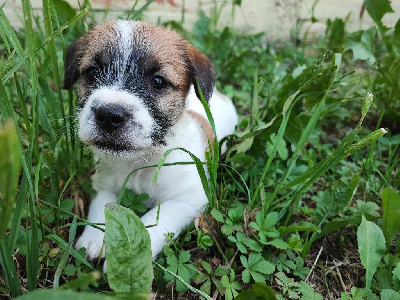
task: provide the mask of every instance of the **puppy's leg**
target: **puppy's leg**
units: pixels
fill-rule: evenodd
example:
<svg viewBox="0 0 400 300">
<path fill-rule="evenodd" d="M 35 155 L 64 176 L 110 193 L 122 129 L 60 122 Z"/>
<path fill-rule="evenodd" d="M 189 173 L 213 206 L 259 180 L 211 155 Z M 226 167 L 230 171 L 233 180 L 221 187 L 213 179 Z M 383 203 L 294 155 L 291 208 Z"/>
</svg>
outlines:
<svg viewBox="0 0 400 300">
<path fill-rule="evenodd" d="M 160 205 L 160 209 L 158 225 L 153 227 L 148 228 L 151 240 L 151 246 L 153 258 L 161 252 L 164 245 L 166 245 L 166 239 L 165 234 L 172 233 L 177 237 L 181 230 L 192 222 L 196 217 L 200 215 L 202 207 L 201 205 L 190 204 L 182 201 L 171 200 L 164 202 Z M 141 218 L 145 226 L 156 224 L 156 220 L 158 207 L 154 207 Z"/>
<path fill-rule="evenodd" d="M 103 246 L 104 232 L 100 230 L 89 225 L 86 225 L 83 233 L 76 243 L 74 247 L 78 250 L 83 247 L 86 248 L 86 255 L 88 259 L 93 259 L 99 256 Z M 89 212 L 87 220 L 92 223 L 105 223 L 105 216 L 104 211 L 106 204 L 111 203 L 116 203 L 117 199 L 116 195 L 112 193 L 104 191 L 100 191 L 96 196 L 90 203 Z M 105 257 L 105 250 L 103 248 L 102 257 Z M 104 228 L 104 225 L 98 225 L 99 227 Z"/>
</svg>

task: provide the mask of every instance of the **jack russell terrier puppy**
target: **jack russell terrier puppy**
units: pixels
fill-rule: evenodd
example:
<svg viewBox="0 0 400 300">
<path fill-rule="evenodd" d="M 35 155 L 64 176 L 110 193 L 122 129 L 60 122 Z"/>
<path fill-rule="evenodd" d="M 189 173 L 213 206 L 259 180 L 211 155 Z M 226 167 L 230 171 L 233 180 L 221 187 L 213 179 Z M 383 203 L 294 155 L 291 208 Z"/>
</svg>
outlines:
<svg viewBox="0 0 400 300">
<path fill-rule="evenodd" d="M 115 203 L 126 178 L 134 169 L 157 164 L 166 150 L 178 147 L 186 148 L 204 162 L 209 139 L 214 141 L 214 135 L 198 95 L 198 87 L 208 102 L 215 122 L 216 134 L 219 139 L 233 133 L 238 120 L 235 108 L 229 98 L 214 90 L 215 74 L 213 66 L 205 55 L 174 31 L 139 21 L 116 20 L 107 22 L 94 28 L 69 47 L 66 57 L 65 78 L 65 88 L 70 88 L 76 83 L 79 102 L 78 118 L 80 139 L 91 148 L 99 159 L 96 172 L 92 178 L 94 188 L 98 193 L 91 202 L 87 220 L 92 223 L 105 223 L 104 208 L 109 203 Z M 150 197 L 146 204 L 150 209 L 141 219 L 145 225 L 155 225 L 159 201 L 160 207 L 158 226 L 148 228 L 153 258 L 160 253 L 166 242 L 166 233 L 173 233 L 176 238 L 180 230 L 199 216 L 207 201 L 195 164 L 168 166 L 161 168 L 156 183 L 152 181 L 155 168 L 145 168 L 133 173 L 126 186 L 136 193 L 147 193 Z M 105 232 L 88 225 L 75 245 L 75 249 L 86 248 L 88 260 L 100 256 Z M 188 154 L 176 149 L 166 159 L 166 163 L 193 161 Z"/>
</svg>

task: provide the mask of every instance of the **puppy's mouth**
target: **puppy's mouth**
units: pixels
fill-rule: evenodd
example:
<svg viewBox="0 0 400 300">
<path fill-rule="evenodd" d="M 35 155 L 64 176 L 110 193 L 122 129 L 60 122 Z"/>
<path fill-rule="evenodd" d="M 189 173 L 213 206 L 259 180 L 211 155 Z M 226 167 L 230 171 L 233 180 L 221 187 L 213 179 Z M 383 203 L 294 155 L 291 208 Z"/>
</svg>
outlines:
<svg viewBox="0 0 400 300">
<path fill-rule="evenodd" d="M 120 152 L 126 152 L 134 150 L 132 146 L 123 143 L 119 143 L 107 141 L 100 140 L 96 140 L 89 144 L 93 146 L 98 150 L 108 152 L 106 153 L 113 152 L 115 153 Z"/>
</svg>

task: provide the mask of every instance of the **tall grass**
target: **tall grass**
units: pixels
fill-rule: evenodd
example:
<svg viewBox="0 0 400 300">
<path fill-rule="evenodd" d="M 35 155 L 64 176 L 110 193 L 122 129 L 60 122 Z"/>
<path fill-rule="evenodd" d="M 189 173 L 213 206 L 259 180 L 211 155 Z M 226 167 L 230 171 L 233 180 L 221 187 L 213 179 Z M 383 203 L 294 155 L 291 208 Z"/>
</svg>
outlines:
<svg viewBox="0 0 400 300">
<path fill-rule="evenodd" d="M 28 290 L 36 290 L 41 270 L 39 263 L 39 258 L 44 241 L 55 232 L 43 224 L 40 203 L 56 203 L 51 199 L 60 199 L 72 176 L 76 175 L 77 163 L 81 159 L 81 146 L 74 136 L 74 117 L 75 101 L 71 93 L 62 92 L 60 75 L 63 69 L 63 58 L 65 54 L 65 46 L 61 34 L 77 21 L 83 24 L 82 16 L 87 12 L 86 8 L 66 24 L 59 25 L 53 1 L 43 1 L 44 24 L 46 32 L 34 30 L 32 11 L 29 0 L 23 0 L 23 29 L 15 33 L 2 8 L 0 12 L 0 34 L 7 51 L 1 67 L 0 90 L 0 119 L 3 126 L 7 121 L 12 120 L 18 142 L 16 152 L 22 165 L 22 171 L 16 204 L 12 216 L 10 234 L 2 240 L 1 255 L 0 261 L 7 285 L 10 287 L 12 296 L 19 296 L 21 288 L 13 259 L 13 254 L 21 245 L 16 246 L 17 240 L 21 234 L 25 236 L 26 261 L 25 270 L 18 269 L 18 273 L 26 272 Z M 12 168 L 3 168 L 2 175 L 10 177 Z M 7 224 L 11 216 L 3 214 L 3 221 Z M 41 27 L 42 23 L 36 20 L 36 26 Z M 27 215 L 22 225 L 23 214 Z M 12 201 L 8 207 L 14 208 Z M 63 189 L 58 188 L 66 183 Z M 25 233 L 20 232 L 25 227 Z"/>
</svg>

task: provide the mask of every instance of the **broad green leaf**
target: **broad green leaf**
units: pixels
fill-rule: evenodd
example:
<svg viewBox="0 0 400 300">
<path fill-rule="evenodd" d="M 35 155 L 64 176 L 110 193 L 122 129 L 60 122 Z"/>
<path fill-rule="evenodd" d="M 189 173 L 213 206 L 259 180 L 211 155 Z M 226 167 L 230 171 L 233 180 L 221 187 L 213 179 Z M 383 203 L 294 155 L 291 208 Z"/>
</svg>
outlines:
<svg viewBox="0 0 400 300">
<path fill-rule="evenodd" d="M 272 241 L 264 243 L 267 245 L 270 245 L 278 249 L 285 250 L 290 246 L 286 243 L 286 242 L 281 239 L 273 239 Z"/>
<path fill-rule="evenodd" d="M 201 263 L 203 267 L 207 272 L 207 273 L 211 274 L 212 273 L 212 269 L 211 265 L 207 262 L 206 261 L 202 261 Z"/>
<path fill-rule="evenodd" d="M 301 300 L 322 300 L 323 298 L 320 294 L 316 293 L 310 285 L 304 281 L 301 281 L 299 290 L 302 294 Z"/>
<path fill-rule="evenodd" d="M 393 41 L 395 45 L 396 45 L 399 50 L 400 48 L 400 19 L 399 19 L 396 24 L 394 28 L 393 37 Z"/>
<path fill-rule="evenodd" d="M 197 245 L 202 247 L 205 250 L 213 245 L 213 241 L 211 237 L 208 235 L 204 234 L 203 235 L 201 231 L 198 231 L 197 241 Z"/>
<path fill-rule="evenodd" d="M 382 258 L 386 251 L 385 243 L 385 239 L 381 229 L 374 223 L 367 220 L 363 215 L 362 221 L 357 231 L 357 238 L 359 250 L 360 258 L 363 265 L 366 270 L 366 287 L 367 289 L 371 287 L 372 278 Z"/>
<path fill-rule="evenodd" d="M 303 251 L 304 247 L 304 241 L 297 233 L 293 233 L 289 238 L 287 241 L 288 246 L 293 250 L 298 253 L 299 252 Z"/>
<path fill-rule="evenodd" d="M 400 196 L 388 187 L 383 190 L 381 197 L 382 197 L 383 221 L 383 232 L 385 237 L 387 250 L 389 249 L 391 241 L 400 230 Z"/>
<path fill-rule="evenodd" d="M 182 264 L 188 262 L 190 259 L 190 253 L 187 251 L 182 251 L 179 256 L 178 261 L 179 264 Z"/>
<path fill-rule="evenodd" d="M 60 287 L 60 289 L 67 290 L 77 290 L 80 288 L 86 287 L 89 284 L 93 282 L 98 280 L 100 277 L 100 272 L 96 271 L 95 271 L 88 273 L 84 273 L 77 278 L 66 283 Z"/>
<path fill-rule="evenodd" d="M 325 219 L 338 214 L 339 212 L 343 211 L 352 199 L 358 185 L 359 177 L 357 173 L 352 178 L 348 184 L 341 181 L 337 181 L 333 184 L 332 188 L 319 193 L 320 197 L 316 197 L 317 201 L 317 206 L 315 211 L 314 220 L 316 224 L 319 224 L 325 220 Z"/>
<path fill-rule="evenodd" d="M 394 12 L 392 8 L 389 0 L 366 0 L 365 3 L 365 7 L 370 16 L 378 26 L 382 24 L 382 19 L 385 14 L 388 13 Z"/>
<path fill-rule="evenodd" d="M 8 224 L 10 218 L 15 206 L 14 203 L 14 198 L 17 189 L 21 166 L 19 155 L 20 152 L 19 143 L 16 131 L 11 122 L 10 122 L 5 125 L 4 129 L 0 129 L 0 193 L 1 197 L 0 206 L 0 242 L 2 239 L 6 231 Z"/>
<path fill-rule="evenodd" d="M 240 293 L 235 299 L 236 300 L 272 300 L 276 299 L 275 297 L 275 293 L 270 286 L 267 285 L 263 283 L 256 283 L 252 285 L 251 289 L 246 290 Z"/>
<path fill-rule="evenodd" d="M 391 289 L 383 289 L 380 294 L 380 299 L 383 300 L 400 300 L 400 293 L 397 292 Z"/>
<path fill-rule="evenodd" d="M 362 300 L 366 299 L 371 300 L 378 300 L 379 298 L 367 288 L 358 288 L 353 286 L 351 289 L 351 293 L 353 297 L 348 298 L 348 299 L 355 300 Z"/>
<path fill-rule="evenodd" d="M 378 211 L 380 208 L 376 203 L 372 202 L 365 202 L 361 200 L 355 200 L 359 210 L 355 212 L 353 216 L 346 216 L 334 219 L 323 226 L 322 231 L 320 236 L 324 236 L 332 232 L 344 227 L 348 225 L 358 226 L 361 222 L 362 217 L 363 215 L 367 216 L 371 218 L 379 218 L 380 216 Z"/>
<path fill-rule="evenodd" d="M 329 49 L 341 50 L 344 43 L 345 31 L 346 22 L 343 19 L 339 18 L 335 18 L 332 22 L 329 18 L 327 21 L 327 27 L 328 25 L 326 36 L 327 43 L 329 47 Z"/>
<path fill-rule="evenodd" d="M 63 24 L 65 23 L 76 16 L 76 12 L 67 1 L 61 0 L 57 0 L 59 1 L 54 1 L 54 5 L 56 10 L 58 19 L 61 24 Z"/>
<path fill-rule="evenodd" d="M 117 204 L 108 204 L 105 210 L 106 224 L 105 237 L 108 279 L 110 287 L 117 292 L 150 292 L 153 278 L 152 257 L 150 239 L 148 232 L 140 219 L 130 210 Z"/>
<path fill-rule="evenodd" d="M 237 290 L 241 290 L 241 287 L 239 283 L 235 281 L 235 273 L 233 269 L 231 269 L 230 276 L 224 275 L 222 276 L 221 281 L 222 286 L 225 287 L 225 299 L 228 300 L 233 300 L 238 294 Z"/>
<path fill-rule="evenodd" d="M 264 213 L 262 211 L 258 211 L 256 215 L 256 222 L 252 222 L 248 225 L 253 228 L 259 231 L 259 236 L 260 240 L 264 243 L 266 242 L 266 237 L 275 238 L 279 237 L 279 233 L 275 226 L 278 220 L 278 213 L 276 212 L 272 212 L 268 214 L 264 217 Z"/>
<path fill-rule="evenodd" d="M 211 292 L 211 280 L 209 279 L 208 278 L 200 288 L 201 291 L 209 295 Z"/>
<path fill-rule="evenodd" d="M 261 252 L 262 251 L 262 247 L 256 240 L 246 237 L 246 235 L 242 232 L 238 232 L 236 235 L 236 236 L 238 243 L 241 243 L 252 250 L 257 252 Z"/>
<path fill-rule="evenodd" d="M 142 293 L 119 293 L 115 295 L 95 294 L 85 294 L 73 291 L 41 289 L 29 293 L 15 299 L 30 300 L 57 299 L 58 300 L 111 300 L 121 299 L 140 300 L 147 300 L 151 299 L 150 294 Z"/>
<path fill-rule="evenodd" d="M 254 139 L 254 137 L 249 137 L 251 138 L 248 138 L 236 145 L 235 146 L 235 150 L 237 150 L 237 154 L 240 153 L 244 153 L 248 151 L 251 147 L 253 143 Z"/>
<path fill-rule="evenodd" d="M 299 222 L 291 224 L 293 225 L 285 226 L 281 226 L 278 228 L 280 233 L 283 235 L 287 234 L 288 233 L 300 231 L 311 232 L 320 232 L 321 230 L 319 226 L 313 224 L 313 223 L 305 221 L 301 221 Z"/>
<path fill-rule="evenodd" d="M 266 151 L 269 157 L 270 155 L 271 157 L 274 146 L 276 146 L 276 150 L 278 153 L 279 157 L 283 160 L 287 160 L 288 156 L 288 151 L 286 145 L 286 143 L 284 139 L 282 139 L 278 141 L 277 140 L 276 134 L 273 134 L 270 136 L 271 142 L 267 142 Z"/>
<path fill-rule="evenodd" d="M 222 266 L 218 266 L 215 271 L 214 274 L 217 276 L 221 276 L 230 274 L 229 273 L 229 269 L 226 267 Z"/>
<path fill-rule="evenodd" d="M 250 282 L 250 275 L 254 280 L 256 282 L 265 282 L 265 275 L 273 273 L 276 267 L 269 262 L 265 261 L 262 257 L 260 253 L 256 253 L 252 252 L 247 259 L 244 255 L 240 257 L 242 264 L 245 269 L 242 274 L 242 280 L 246 283 Z"/>
<path fill-rule="evenodd" d="M 183 280 L 186 284 L 180 281 L 176 281 L 176 290 L 179 292 L 185 292 L 187 289 L 187 285 L 190 281 L 196 274 L 197 270 L 190 261 L 190 253 L 187 251 L 182 251 L 178 258 L 174 255 L 168 256 L 166 260 L 167 260 L 168 268 L 167 268 L 171 273 L 167 272 L 164 276 L 165 280 L 171 281 L 177 278 L 177 276 Z"/>
<path fill-rule="evenodd" d="M 218 210 L 214 208 L 213 208 L 211 212 L 212 215 L 218 222 L 223 223 L 225 219 L 221 212 Z"/>
<path fill-rule="evenodd" d="M 400 292 L 400 263 L 397 263 L 396 267 L 394 268 L 392 274 L 393 272 L 393 285 L 395 290 L 399 292 Z"/>
<path fill-rule="evenodd" d="M 375 52 L 374 45 L 373 41 L 376 34 L 376 27 L 372 27 L 367 30 L 363 30 L 351 33 L 346 36 L 345 50 L 352 50 L 354 60 L 367 60 L 370 64 L 374 64 L 376 60 L 375 57 Z"/>
<path fill-rule="evenodd" d="M 387 268 L 379 268 L 375 274 L 374 277 L 377 281 L 379 283 L 379 287 L 382 289 L 389 289 L 393 288 L 393 282 L 394 280 L 392 272 Z"/>
<path fill-rule="evenodd" d="M 356 214 L 360 216 L 364 215 L 368 215 L 372 217 L 376 217 L 376 218 L 380 217 L 380 215 L 378 211 L 380 209 L 378 205 L 374 202 L 370 201 L 371 202 L 365 202 L 361 200 L 356 200 L 356 203 L 359 209 L 359 210 Z"/>
<path fill-rule="evenodd" d="M 230 235 L 229 237 L 228 235 L 228 240 L 229 240 L 236 244 L 236 246 L 241 253 L 247 253 L 247 249 L 245 245 L 241 242 L 238 241 L 234 236 Z"/>
</svg>

